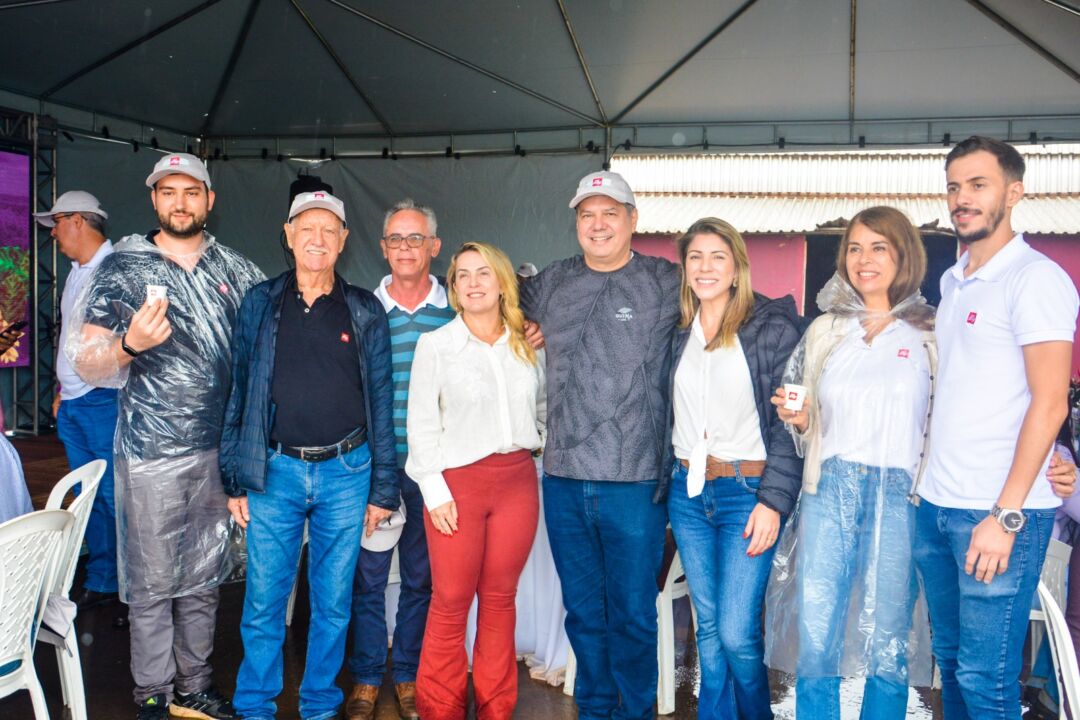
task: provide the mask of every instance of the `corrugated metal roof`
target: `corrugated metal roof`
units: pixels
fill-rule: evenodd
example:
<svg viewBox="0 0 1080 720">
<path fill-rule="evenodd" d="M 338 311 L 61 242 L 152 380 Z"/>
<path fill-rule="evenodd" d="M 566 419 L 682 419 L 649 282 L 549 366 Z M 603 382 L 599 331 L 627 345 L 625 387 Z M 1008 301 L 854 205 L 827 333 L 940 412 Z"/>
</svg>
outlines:
<svg viewBox="0 0 1080 720">
<path fill-rule="evenodd" d="M 844 152 L 767 153 L 682 156 L 615 156 L 611 168 L 624 175 L 639 197 L 639 232 L 679 232 L 700 217 L 711 215 L 724 218 L 744 232 L 808 232 L 836 218 L 849 218 L 865 207 L 880 204 L 893 205 L 905 211 L 918 226 L 935 221 L 943 228 L 951 228 L 945 201 L 944 158 L 949 148 L 933 149 Z M 1013 226 L 1020 231 L 1043 233 L 1080 233 L 1080 144 L 1018 147 L 1028 164 L 1025 179 L 1026 196 L 1013 213 Z"/>
<path fill-rule="evenodd" d="M 664 195 L 639 193 L 637 197 L 639 213 L 638 233 L 681 233 L 697 219 L 708 216 L 721 217 L 745 233 L 761 233 L 812 232 L 824 223 L 840 218 L 849 219 L 862 209 L 874 205 L 889 205 L 903 210 L 918 227 L 936 221 L 941 229 L 952 230 L 944 198 L 929 198 L 894 195 L 832 197 Z M 1026 197 L 1014 208 L 1012 224 L 1017 231 L 1031 233 L 1064 234 L 1080 233 L 1080 198 L 1048 197 Z"/>
</svg>

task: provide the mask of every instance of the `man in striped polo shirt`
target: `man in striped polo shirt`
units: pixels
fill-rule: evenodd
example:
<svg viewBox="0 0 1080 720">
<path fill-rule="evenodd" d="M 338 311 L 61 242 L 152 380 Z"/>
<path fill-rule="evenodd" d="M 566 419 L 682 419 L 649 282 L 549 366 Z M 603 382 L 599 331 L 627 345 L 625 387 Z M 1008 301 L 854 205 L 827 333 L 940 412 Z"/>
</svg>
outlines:
<svg viewBox="0 0 1080 720">
<path fill-rule="evenodd" d="M 393 674 L 400 718 L 418 718 L 415 708 L 415 681 L 431 592 L 431 578 L 424 527 L 423 503 L 418 485 L 403 473 L 407 455 L 406 414 L 411 364 L 418 337 L 449 322 L 456 314 L 449 306 L 445 290 L 429 270 L 441 247 L 434 210 L 405 198 L 386 212 L 380 245 L 392 271 L 374 291 L 386 309 L 390 326 L 394 391 L 394 418 L 399 483 L 406 519 L 398 545 L 401 586 L 393 642 Z M 376 699 L 385 672 L 387 657 L 387 630 L 385 620 L 385 595 L 393 549 L 378 551 L 362 548 L 359 557 L 352 604 L 352 649 L 348 665 L 354 684 L 346 708 L 348 720 L 369 720 L 374 717 Z"/>
</svg>

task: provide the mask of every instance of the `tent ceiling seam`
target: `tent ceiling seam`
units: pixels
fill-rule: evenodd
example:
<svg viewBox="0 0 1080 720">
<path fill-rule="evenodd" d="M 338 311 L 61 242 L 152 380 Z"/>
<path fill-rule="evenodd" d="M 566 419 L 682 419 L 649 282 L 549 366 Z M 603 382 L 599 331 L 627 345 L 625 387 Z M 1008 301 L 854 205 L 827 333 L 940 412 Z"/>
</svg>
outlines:
<svg viewBox="0 0 1080 720">
<path fill-rule="evenodd" d="M 672 76 L 684 65 L 695 56 L 755 4 L 759 0 L 747 0 L 739 8 L 708 35 L 649 86 L 612 119 L 610 124 L 616 124 L 632 110 Z"/>
<path fill-rule="evenodd" d="M 219 82 L 201 130 L 201 134 L 205 136 L 208 132 L 215 118 L 225 92 L 231 80 L 240 56 L 246 43 L 253 21 L 255 13 L 261 0 L 250 0 L 241 28 L 234 43 L 228 62 Z"/>
<path fill-rule="evenodd" d="M 60 90 L 88 74 L 178 25 L 222 1 L 220 0 L 208 0 L 202 4 L 191 9 L 106 55 L 98 60 L 72 74 L 41 94 L 41 99 L 47 99 Z"/>
<path fill-rule="evenodd" d="M 559 101 L 545 95 L 432 44 L 339 0 L 325 0 L 331 4 L 362 19 L 446 59 L 514 89 L 549 105 L 586 121 L 595 126 L 604 127 L 605 123 Z"/>
<path fill-rule="evenodd" d="M 579 62 L 585 79 L 597 108 L 600 118 L 604 124 L 608 125 L 608 119 L 598 94 L 590 71 L 563 0 L 555 0 L 558 7 Z"/>
<path fill-rule="evenodd" d="M 964 0 L 993 22 L 1001 27 L 1045 60 L 1067 75 L 1076 82 L 1080 84 L 1080 72 L 1070 66 L 1046 48 L 1040 44 L 1004 17 L 999 14 L 980 0 Z"/>
<path fill-rule="evenodd" d="M 376 107 L 373 102 L 363 90 L 333 46 L 325 37 L 300 5 L 298 0 L 290 0 L 290 3 L 296 10 L 338 67 L 341 72 L 378 121 L 388 136 L 393 137 L 394 133 L 388 121 Z"/>
</svg>

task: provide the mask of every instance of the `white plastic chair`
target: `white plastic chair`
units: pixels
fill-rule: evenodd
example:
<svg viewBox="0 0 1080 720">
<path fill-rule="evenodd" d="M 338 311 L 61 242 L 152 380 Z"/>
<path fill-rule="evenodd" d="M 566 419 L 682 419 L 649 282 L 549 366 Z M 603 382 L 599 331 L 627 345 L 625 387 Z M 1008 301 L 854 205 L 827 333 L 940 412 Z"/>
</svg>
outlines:
<svg viewBox="0 0 1080 720">
<path fill-rule="evenodd" d="M 657 655 L 658 662 L 657 713 L 662 715 L 675 713 L 675 648 L 673 602 L 681 597 L 689 597 L 689 589 L 678 552 L 676 550 L 666 578 L 663 590 L 658 594 L 656 603 L 658 620 Z M 563 690 L 564 694 L 573 696 L 576 677 L 576 659 L 572 647 L 568 653 Z M 696 616 L 691 599 L 691 607 L 694 624 L 696 629 Z M 695 695 L 699 689 L 695 685 Z"/>
<path fill-rule="evenodd" d="M 51 589 L 51 594 L 67 599 L 70 592 L 85 532 L 101 479 L 107 467 L 107 463 L 99 458 L 67 474 L 53 488 L 46 504 L 46 509 L 61 509 L 65 498 L 74 485 L 81 483 L 81 490 L 67 508 L 75 517 L 65 537 L 58 555 L 56 577 Z M 71 720 L 88 720 L 78 641 L 74 639 L 68 640 L 43 628 L 38 639 L 55 646 L 64 704 L 70 710 Z M 71 628 L 67 631 L 71 634 L 75 630 Z"/>
<path fill-rule="evenodd" d="M 1059 608 L 1064 606 L 1066 594 L 1066 581 L 1072 548 L 1067 544 L 1055 539 L 1051 539 L 1047 551 L 1041 575 L 1041 583 L 1045 585 L 1049 593 L 1053 597 Z M 1032 657 L 1034 662 L 1035 653 L 1042 644 L 1046 619 L 1044 611 L 1038 606 L 1033 606 L 1029 616 L 1031 623 L 1029 634 L 1031 643 Z"/>
<path fill-rule="evenodd" d="M 1045 582 L 1040 581 L 1037 592 L 1045 619 L 1052 660 L 1058 680 L 1059 691 L 1061 698 L 1059 705 L 1059 718 L 1066 719 L 1066 704 L 1071 710 L 1074 718 L 1080 710 L 1080 672 L 1074 647 L 1063 613 L 1051 590 Z"/>
<path fill-rule="evenodd" d="M 58 553 L 65 535 L 74 521 L 74 516 L 66 510 L 44 510 L 20 516 L 0 525 L 0 668 L 8 669 L 0 678 L 0 698 L 22 689 L 29 690 L 36 720 L 48 720 L 48 713 L 43 692 L 33 663 L 33 648 L 48 593 L 56 577 Z"/>
</svg>

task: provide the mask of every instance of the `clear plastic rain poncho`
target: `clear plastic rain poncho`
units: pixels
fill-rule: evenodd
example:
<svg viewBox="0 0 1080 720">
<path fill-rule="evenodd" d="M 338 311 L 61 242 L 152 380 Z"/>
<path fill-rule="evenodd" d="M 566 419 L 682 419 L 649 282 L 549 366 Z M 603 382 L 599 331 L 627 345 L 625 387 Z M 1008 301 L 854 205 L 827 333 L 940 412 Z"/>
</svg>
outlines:
<svg viewBox="0 0 1080 720">
<path fill-rule="evenodd" d="M 62 348 L 81 378 L 94 386 L 120 388 L 118 421 L 114 439 L 120 591 L 125 602 L 155 600 L 185 595 L 218 585 L 236 569 L 242 537 L 229 515 L 219 473 L 218 454 L 225 405 L 230 388 L 232 326 L 245 292 L 265 277 L 252 262 L 206 235 L 201 248 L 190 256 L 167 256 L 150 239 L 136 234 L 125 238 L 94 272 L 76 299 Z M 133 314 L 146 302 L 149 286 L 163 286 L 169 304 L 166 313 L 173 332 L 164 343 L 139 355 L 122 369 L 116 358 L 116 340 L 126 332 Z"/>
<path fill-rule="evenodd" d="M 776 550 L 766 597 L 766 664 L 803 678 L 870 676 L 906 685 L 929 686 L 931 669 L 929 626 L 925 603 L 917 581 L 912 553 L 915 507 L 909 500 L 919 474 L 930 407 L 932 362 L 936 363 L 932 332 L 933 310 L 917 292 L 896 305 L 889 313 L 869 312 L 852 286 L 835 274 L 818 296 L 818 306 L 826 313 L 810 327 L 790 359 L 785 380 L 806 386 L 809 423 L 806 433 L 793 432 L 798 450 L 805 460 L 803 489 Z"/>
</svg>

